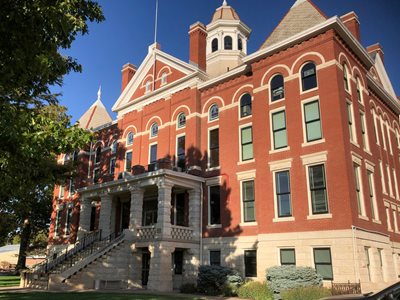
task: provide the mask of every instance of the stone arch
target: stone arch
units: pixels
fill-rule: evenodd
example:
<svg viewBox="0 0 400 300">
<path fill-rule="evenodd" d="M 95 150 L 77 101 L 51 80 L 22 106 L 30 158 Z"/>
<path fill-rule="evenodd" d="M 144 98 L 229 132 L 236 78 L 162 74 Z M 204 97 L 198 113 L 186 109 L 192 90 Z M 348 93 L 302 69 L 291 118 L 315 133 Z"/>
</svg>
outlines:
<svg viewBox="0 0 400 300">
<path fill-rule="evenodd" d="M 325 59 L 321 53 L 317 52 L 308 52 L 303 54 L 296 59 L 292 65 L 291 70 L 291 74 L 299 73 L 304 64 L 305 64 L 309 62 L 314 62 L 316 66 L 316 67 L 321 64 L 325 63 Z"/>
<path fill-rule="evenodd" d="M 290 68 L 286 65 L 282 64 L 278 64 L 268 69 L 264 74 L 261 80 L 261 86 L 268 85 L 270 84 L 270 81 L 273 76 L 278 73 L 282 74 L 282 75 L 284 78 L 288 76 L 292 75 Z"/>
</svg>

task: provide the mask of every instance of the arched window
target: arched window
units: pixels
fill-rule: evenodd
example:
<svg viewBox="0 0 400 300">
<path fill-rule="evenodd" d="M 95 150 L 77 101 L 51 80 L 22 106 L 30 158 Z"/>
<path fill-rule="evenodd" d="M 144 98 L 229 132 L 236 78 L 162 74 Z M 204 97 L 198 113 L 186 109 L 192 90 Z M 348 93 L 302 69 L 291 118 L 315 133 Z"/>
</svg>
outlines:
<svg viewBox="0 0 400 300">
<path fill-rule="evenodd" d="M 180 113 L 178 116 L 177 122 L 177 126 L 178 128 L 182 128 L 185 127 L 186 123 L 186 117 L 184 113 Z"/>
<path fill-rule="evenodd" d="M 152 84 L 150 80 L 148 80 L 145 85 L 145 93 L 147 93 L 151 91 L 151 86 Z"/>
<path fill-rule="evenodd" d="M 241 50 L 243 49 L 243 45 L 242 40 L 239 36 L 238 41 L 238 50 L 242 51 Z"/>
<path fill-rule="evenodd" d="M 158 125 L 157 123 L 153 123 L 151 127 L 151 134 L 150 132 L 151 137 L 156 137 L 158 134 Z"/>
<path fill-rule="evenodd" d="M 218 104 L 214 104 L 210 107 L 209 112 L 209 121 L 214 120 L 219 118 L 219 109 L 217 105 Z"/>
<path fill-rule="evenodd" d="M 348 74 L 348 69 L 346 63 L 343 63 L 343 74 L 344 86 L 347 91 L 349 91 L 349 87 Z"/>
<path fill-rule="evenodd" d="M 218 39 L 216 38 L 215 37 L 212 41 L 211 48 L 212 52 L 216 52 L 218 49 Z"/>
<path fill-rule="evenodd" d="M 272 79 L 270 84 L 271 88 L 271 101 L 276 101 L 284 98 L 284 79 L 282 75 L 280 74 L 276 74 Z"/>
<path fill-rule="evenodd" d="M 161 85 L 163 85 L 167 83 L 167 73 L 165 72 L 163 72 L 161 76 Z"/>
<path fill-rule="evenodd" d="M 127 135 L 126 144 L 128 145 L 132 145 L 134 140 L 134 134 L 131 130 Z"/>
<path fill-rule="evenodd" d="M 230 36 L 225 36 L 224 39 L 224 49 L 227 50 L 232 50 L 232 37 Z"/>
<path fill-rule="evenodd" d="M 357 98 L 359 102 L 363 102 L 362 101 L 361 86 L 360 79 L 357 75 L 356 80 L 357 94 Z"/>
<path fill-rule="evenodd" d="M 310 63 L 305 64 L 302 69 L 301 71 L 302 89 L 304 91 L 317 87 L 317 83 L 316 68 L 314 63 L 312 62 L 308 62 Z"/>
<path fill-rule="evenodd" d="M 101 159 L 101 146 L 99 146 L 96 148 L 95 157 L 95 163 L 99 163 Z"/>
<path fill-rule="evenodd" d="M 118 142 L 117 140 L 114 140 L 111 146 L 111 153 L 114 154 L 117 152 Z M 132 136 L 132 140 L 133 142 L 133 138 Z"/>
<path fill-rule="evenodd" d="M 252 114 L 251 101 L 251 95 L 247 93 L 243 95 L 240 100 L 240 115 L 242 118 L 248 116 L 249 116 Z"/>
</svg>

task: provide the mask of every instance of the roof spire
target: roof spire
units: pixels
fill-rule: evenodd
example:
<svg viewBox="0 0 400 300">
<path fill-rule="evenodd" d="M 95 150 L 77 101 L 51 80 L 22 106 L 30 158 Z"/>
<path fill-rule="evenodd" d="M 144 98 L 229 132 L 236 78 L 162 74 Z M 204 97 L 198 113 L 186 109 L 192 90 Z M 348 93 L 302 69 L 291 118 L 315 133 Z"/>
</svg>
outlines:
<svg viewBox="0 0 400 300">
<path fill-rule="evenodd" d="M 100 84 L 99 89 L 97 93 L 97 97 L 98 95 L 97 100 L 97 101 L 101 101 L 101 86 Z"/>
<path fill-rule="evenodd" d="M 227 6 L 228 5 L 226 0 L 224 0 L 222 6 Z"/>
</svg>

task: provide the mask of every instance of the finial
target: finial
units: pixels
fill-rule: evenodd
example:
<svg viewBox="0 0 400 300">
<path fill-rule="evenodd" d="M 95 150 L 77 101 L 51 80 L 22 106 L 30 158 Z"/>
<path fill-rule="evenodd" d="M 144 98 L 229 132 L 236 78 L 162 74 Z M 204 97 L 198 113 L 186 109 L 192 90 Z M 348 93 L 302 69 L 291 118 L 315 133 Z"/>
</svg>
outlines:
<svg viewBox="0 0 400 300">
<path fill-rule="evenodd" d="M 97 101 L 101 101 L 101 86 L 100 84 L 99 89 L 97 93 L 98 96 Z"/>
<path fill-rule="evenodd" d="M 227 6 L 228 5 L 226 0 L 224 0 L 222 6 Z"/>
</svg>

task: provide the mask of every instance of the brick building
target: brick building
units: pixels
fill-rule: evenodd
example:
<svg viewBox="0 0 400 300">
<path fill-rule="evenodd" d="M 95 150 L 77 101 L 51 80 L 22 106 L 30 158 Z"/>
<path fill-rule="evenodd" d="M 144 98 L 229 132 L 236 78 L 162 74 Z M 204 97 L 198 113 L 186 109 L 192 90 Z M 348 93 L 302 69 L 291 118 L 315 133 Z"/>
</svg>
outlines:
<svg viewBox="0 0 400 300">
<path fill-rule="evenodd" d="M 354 11 L 340 17 L 328 17 L 309 0 L 297 0 L 257 52 L 247 54 L 247 43 L 251 30 L 225 1 L 215 12 L 207 27 L 198 21 L 189 28 L 190 59 L 188 63 L 162 51 L 158 44 L 150 45 L 148 54 L 138 68 L 130 63 L 123 66 L 121 93 L 112 110 L 119 115 L 113 122 L 99 98 L 80 120 L 80 126 L 93 130 L 98 140 L 86 148 L 59 158 L 60 163 L 79 161 L 78 175 L 61 187 L 56 186 L 49 240 L 49 251 L 57 256 L 89 240 L 95 245 L 107 237 L 107 243 L 71 268 L 67 268 L 53 280 L 54 286 L 89 288 L 110 286 L 137 287 L 166 291 L 193 280 L 199 264 L 216 264 L 235 267 L 246 277 L 264 279 L 266 267 L 287 264 L 314 267 L 328 282 L 361 282 L 363 290 L 376 289 L 397 280 L 400 273 L 400 199 L 398 181 L 400 149 L 399 102 L 384 67 L 384 53 L 378 43 L 365 49 L 360 43 L 359 22 Z"/>
</svg>

